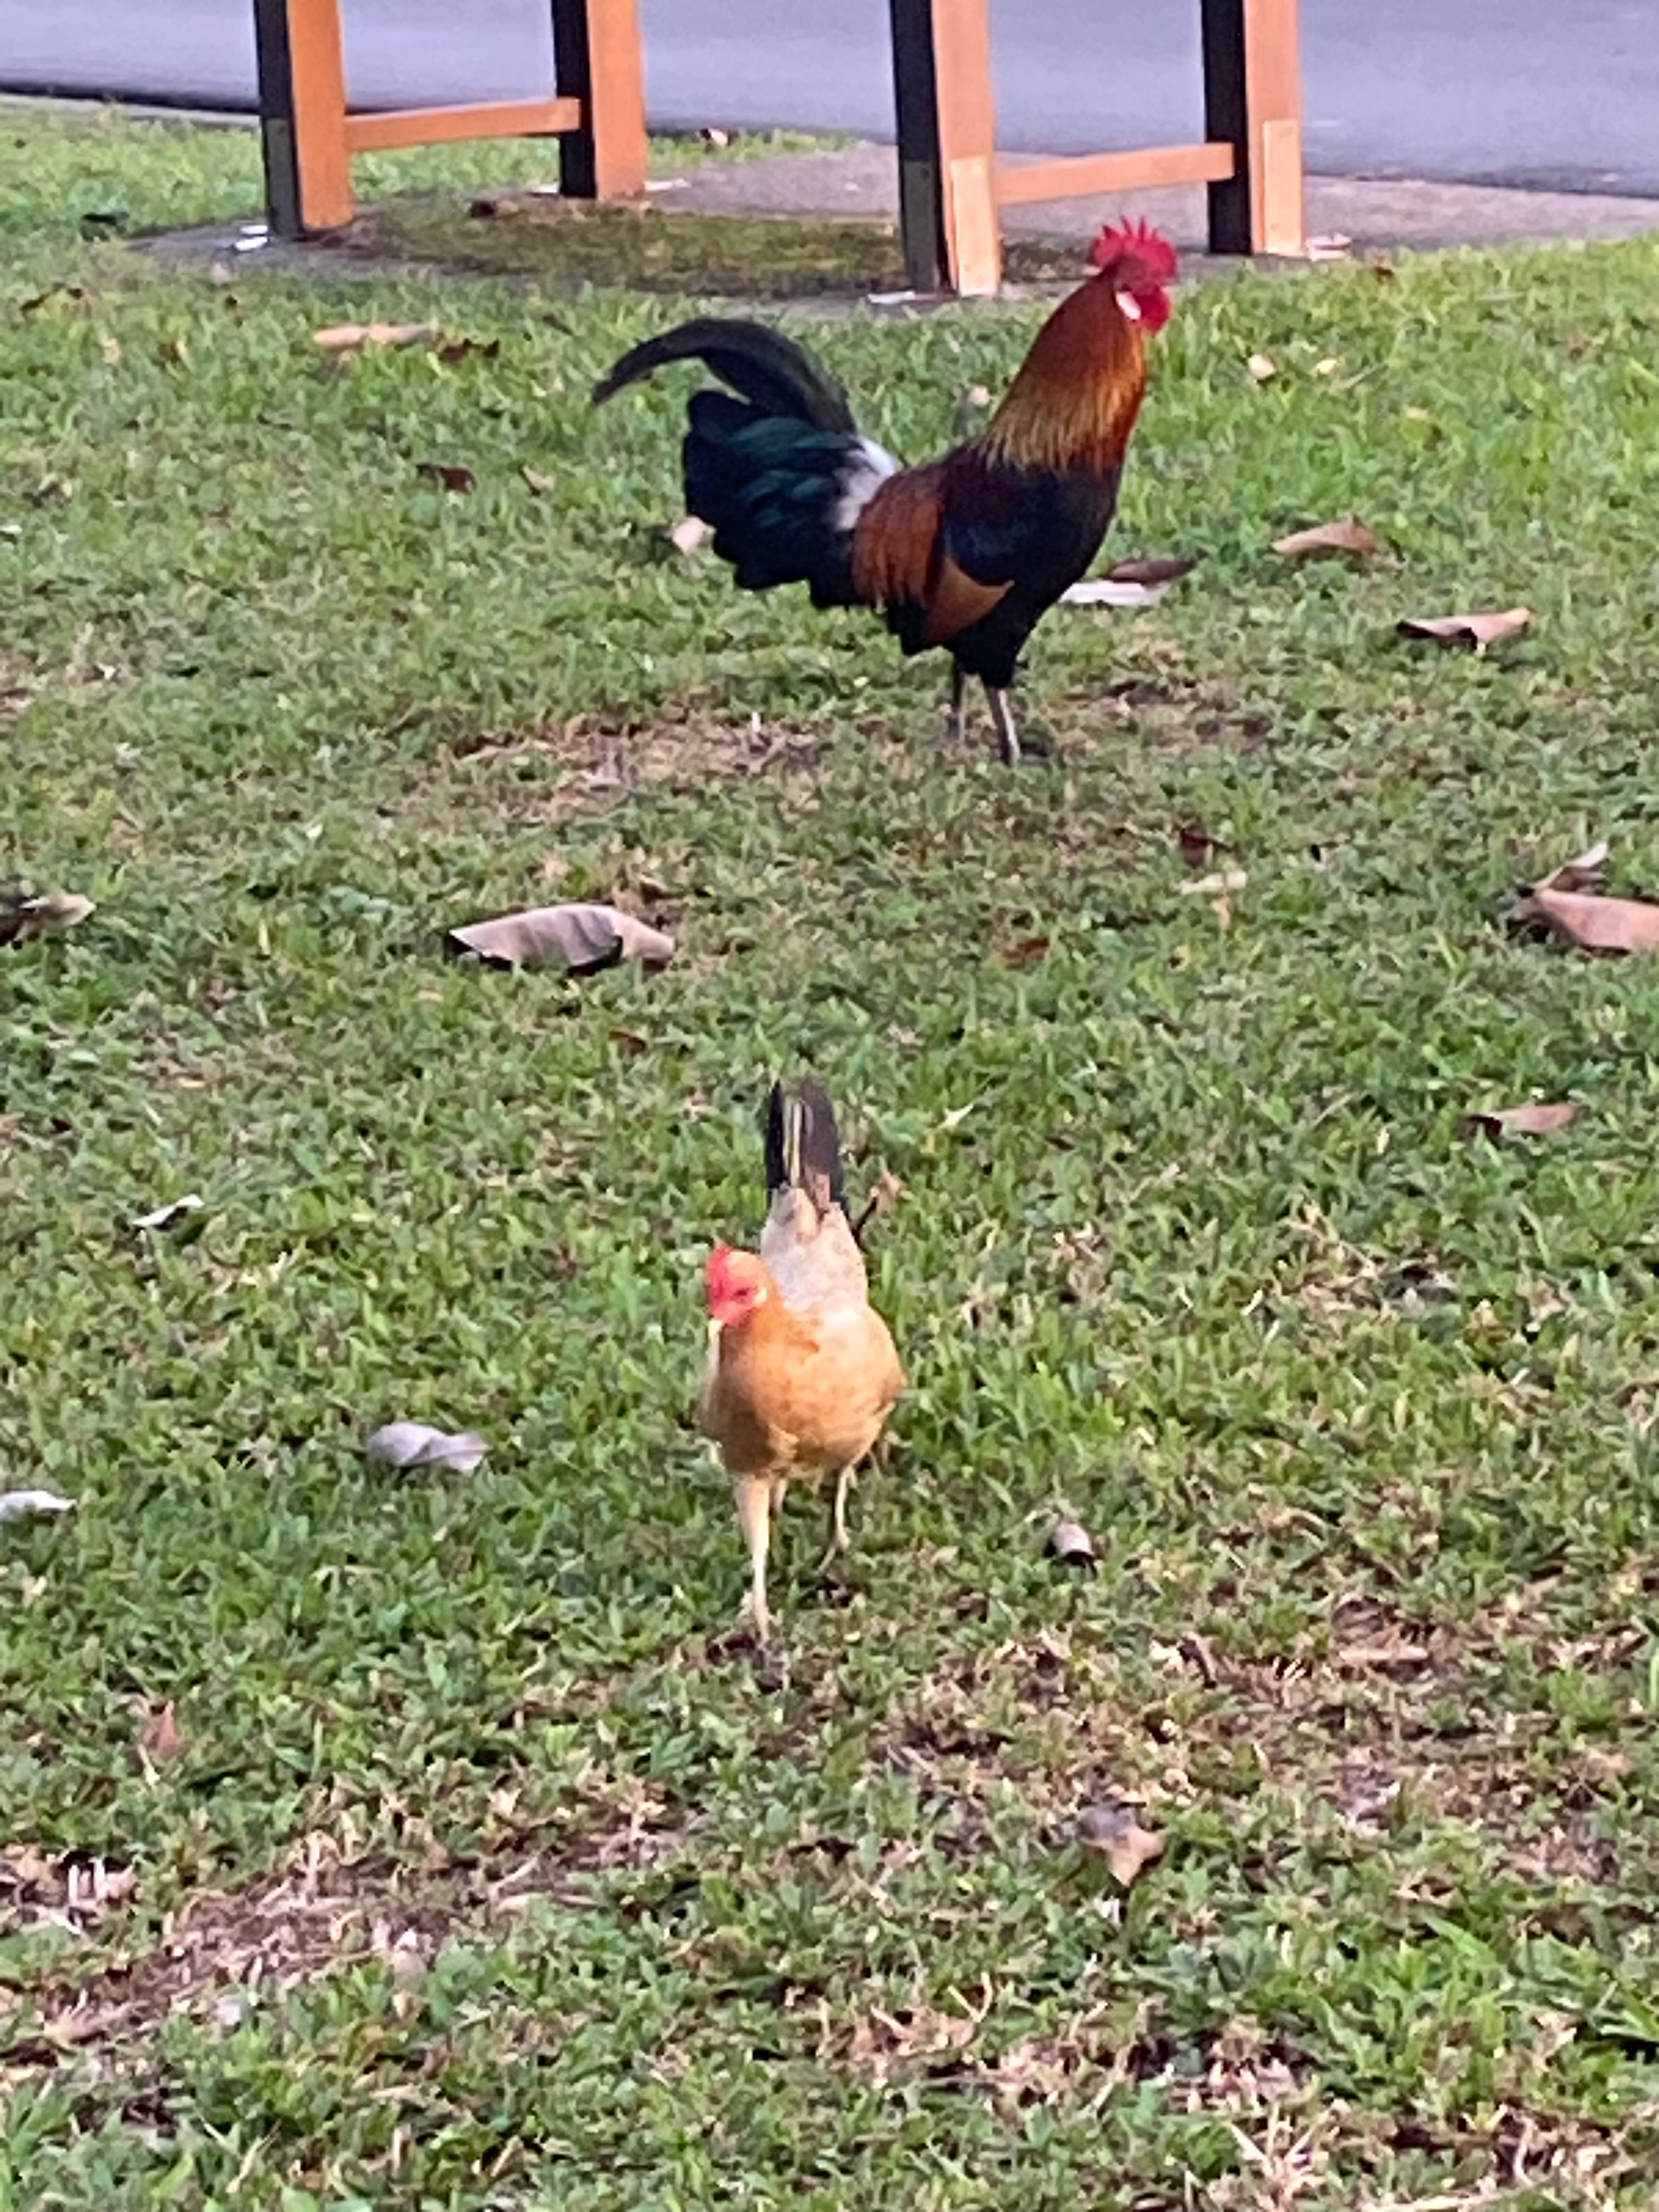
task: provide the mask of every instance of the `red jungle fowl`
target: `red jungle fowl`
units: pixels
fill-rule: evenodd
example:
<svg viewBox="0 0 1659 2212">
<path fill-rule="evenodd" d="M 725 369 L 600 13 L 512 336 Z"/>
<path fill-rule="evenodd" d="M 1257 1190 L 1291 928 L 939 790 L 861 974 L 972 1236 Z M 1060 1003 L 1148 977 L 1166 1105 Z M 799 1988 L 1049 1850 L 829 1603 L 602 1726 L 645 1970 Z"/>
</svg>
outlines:
<svg viewBox="0 0 1659 2212">
<path fill-rule="evenodd" d="M 686 507 L 714 529 L 714 550 L 733 566 L 741 589 L 806 582 L 815 605 L 880 608 L 907 655 L 939 647 L 952 655 L 951 731 L 959 736 L 967 678 L 982 683 L 1005 761 L 1018 762 L 1020 749 L 1007 696 L 1025 641 L 1045 611 L 1089 568 L 1115 513 L 1126 453 L 1146 386 L 1146 337 L 1168 322 L 1177 256 L 1167 240 L 1144 223 L 1103 228 L 1089 256 L 1097 274 L 1062 301 L 1043 326 L 1003 401 L 981 434 L 933 462 L 908 469 L 857 428 L 844 389 L 797 343 L 769 327 L 738 319 L 696 318 L 629 350 L 595 389 L 596 404 L 669 363 L 696 358 L 731 389 L 694 393 L 683 451 Z"/>
</svg>

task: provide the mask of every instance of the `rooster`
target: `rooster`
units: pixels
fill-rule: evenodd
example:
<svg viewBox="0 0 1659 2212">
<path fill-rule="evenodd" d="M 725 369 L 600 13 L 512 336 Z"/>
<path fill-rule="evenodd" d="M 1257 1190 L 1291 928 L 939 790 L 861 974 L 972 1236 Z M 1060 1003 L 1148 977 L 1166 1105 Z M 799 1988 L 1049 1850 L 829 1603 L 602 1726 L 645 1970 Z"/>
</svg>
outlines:
<svg viewBox="0 0 1659 2212">
<path fill-rule="evenodd" d="M 1020 749 L 1007 695 L 1024 647 L 1036 623 L 1094 560 L 1115 510 L 1125 456 L 1146 385 L 1146 337 L 1167 323 L 1176 253 L 1146 222 L 1103 229 L 1089 256 L 1096 274 L 1062 301 L 1043 326 L 1002 403 L 981 433 L 936 461 L 909 469 L 857 429 L 845 391 L 797 343 L 750 320 L 697 318 L 630 349 L 594 389 L 596 404 L 672 362 L 696 358 L 731 390 L 694 393 L 683 451 L 686 507 L 714 531 L 714 550 L 733 566 L 741 589 L 805 581 L 815 605 L 878 607 L 908 655 L 941 647 L 953 657 L 949 728 L 959 740 L 968 678 L 981 680 L 1004 761 L 1017 763 Z"/>
<path fill-rule="evenodd" d="M 809 1079 L 792 1098 L 775 1083 L 768 1106 L 765 1154 L 769 1205 L 757 1253 L 719 1246 L 708 1260 L 706 1282 L 712 1353 L 698 1407 L 698 1427 L 715 1445 L 734 1486 L 738 1517 L 750 1553 L 750 1620 L 762 1644 L 770 1633 L 766 1582 L 769 1527 L 792 1480 L 835 1478 L 825 1565 L 848 1546 L 845 1503 L 857 1467 L 876 1443 L 907 1382 L 887 1326 L 869 1304 L 864 1258 L 847 1215 L 839 1137 L 830 1099 L 821 1085 Z"/>
</svg>

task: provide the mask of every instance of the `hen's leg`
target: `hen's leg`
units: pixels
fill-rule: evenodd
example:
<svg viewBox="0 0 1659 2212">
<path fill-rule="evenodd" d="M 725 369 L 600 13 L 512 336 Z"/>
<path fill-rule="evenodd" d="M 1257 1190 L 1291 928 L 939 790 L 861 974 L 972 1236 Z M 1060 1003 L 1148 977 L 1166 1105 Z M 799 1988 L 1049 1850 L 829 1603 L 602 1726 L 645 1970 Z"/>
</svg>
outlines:
<svg viewBox="0 0 1659 2212">
<path fill-rule="evenodd" d="M 967 685 L 966 675 L 960 664 L 953 660 L 951 665 L 951 685 L 947 721 L 947 737 L 952 744 L 960 743 L 963 734 L 965 696 Z"/>
<path fill-rule="evenodd" d="M 1012 766 L 1018 763 L 1022 758 L 1021 749 L 1006 691 L 996 688 L 987 683 L 984 688 L 993 724 L 998 738 L 1001 757 L 1005 763 Z"/>
<path fill-rule="evenodd" d="M 846 1509 L 848 1496 L 855 1480 L 855 1468 L 850 1465 L 841 1469 L 836 1477 L 831 1510 L 831 1531 L 829 1541 L 818 1566 L 819 1573 L 825 1572 L 836 1559 L 851 1547 L 846 1521 Z"/>
<path fill-rule="evenodd" d="M 771 1621 L 767 1600 L 767 1567 L 772 1484 L 768 1478 L 739 1480 L 735 1486 L 735 1501 L 739 1524 L 749 1547 L 751 1577 L 749 1607 L 756 1638 L 763 1645 L 769 1639 Z"/>
</svg>

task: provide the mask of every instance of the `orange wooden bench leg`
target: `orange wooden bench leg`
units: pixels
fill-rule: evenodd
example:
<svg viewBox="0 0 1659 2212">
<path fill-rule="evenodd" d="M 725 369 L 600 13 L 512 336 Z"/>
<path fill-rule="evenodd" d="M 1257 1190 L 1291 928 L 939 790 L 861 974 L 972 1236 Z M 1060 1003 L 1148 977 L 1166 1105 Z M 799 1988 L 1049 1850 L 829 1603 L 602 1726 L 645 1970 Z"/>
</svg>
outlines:
<svg viewBox="0 0 1659 2212">
<path fill-rule="evenodd" d="M 635 195 L 644 191 L 648 169 L 642 52 L 636 0 L 552 0 L 556 87 L 561 96 L 574 96 L 582 103 L 583 121 L 577 130 L 561 136 L 561 187 L 567 195 L 604 200 Z"/>
<path fill-rule="evenodd" d="M 345 132 L 346 100 L 338 0 L 254 0 L 268 216 L 276 234 L 292 238 L 343 227 L 350 222 L 354 206 Z"/>
<path fill-rule="evenodd" d="M 988 0 L 890 0 L 900 175 L 901 216 L 909 282 L 918 290 L 933 290 L 942 279 L 961 295 L 994 294 L 1000 282 L 1000 241 L 994 185 L 995 119 Z"/>
<path fill-rule="evenodd" d="M 1304 247 L 1303 158 L 1297 0 L 1202 0 L 1202 32 L 1207 139 L 1231 142 L 1235 150 L 1235 175 L 1209 186 L 1209 244 L 1212 252 L 1299 254 Z"/>
</svg>

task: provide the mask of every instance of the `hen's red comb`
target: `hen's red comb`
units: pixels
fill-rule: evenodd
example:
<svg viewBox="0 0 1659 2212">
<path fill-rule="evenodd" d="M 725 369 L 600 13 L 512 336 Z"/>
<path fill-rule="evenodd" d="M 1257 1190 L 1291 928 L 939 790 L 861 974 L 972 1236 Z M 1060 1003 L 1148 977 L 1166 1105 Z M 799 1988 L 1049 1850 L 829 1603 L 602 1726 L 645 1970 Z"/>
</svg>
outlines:
<svg viewBox="0 0 1659 2212">
<path fill-rule="evenodd" d="M 1103 228 L 1090 252 L 1090 261 L 1098 270 L 1109 270 L 1125 259 L 1133 259 L 1158 283 L 1173 282 L 1178 272 L 1178 257 L 1173 245 L 1143 218 L 1133 224 L 1126 220 L 1119 226 Z"/>
</svg>

